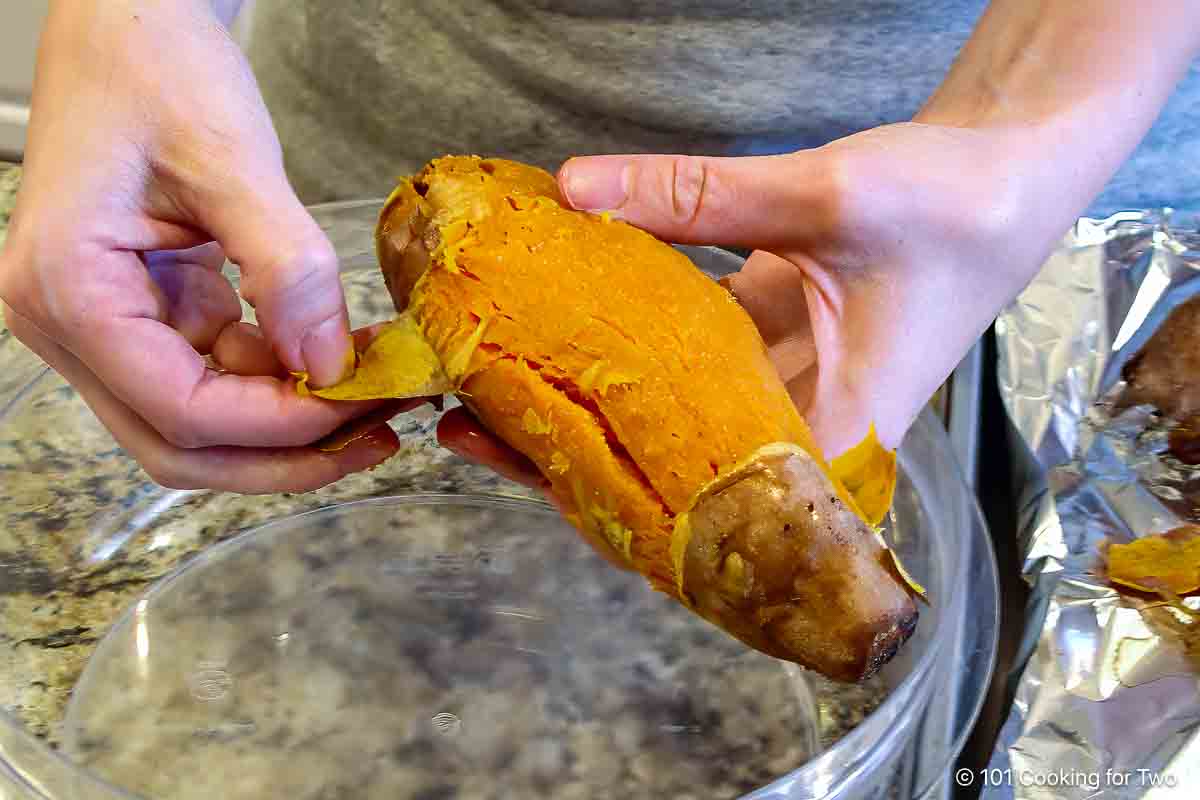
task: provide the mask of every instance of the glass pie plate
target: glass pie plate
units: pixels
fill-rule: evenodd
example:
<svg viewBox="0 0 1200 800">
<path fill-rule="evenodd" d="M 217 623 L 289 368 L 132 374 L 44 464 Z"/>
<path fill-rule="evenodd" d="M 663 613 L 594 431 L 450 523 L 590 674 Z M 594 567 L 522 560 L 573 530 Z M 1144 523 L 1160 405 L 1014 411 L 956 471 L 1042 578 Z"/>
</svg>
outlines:
<svg viewBox="0 0 1200 800">
<path fill-rule="evenodd" d="M 997 572 L 984 524 L 936 418 L 922 415 L 900 449 L 900 483 L 886 536 L 931 595 L 913 638 L 880 675 L 863 685 L 845 686 L 754 652 L 600 559 L 546 504 L 519 488 L 436 447 L 436 412 L 426 407 L 393 420 L 404 448 L 385 465 L 310 494 L 255 497 L 159 488 L 115 444 L 71 387 L 0 330 L 0 798 L 420 798 L 709 798 L 924 797 L 937 793 L 977 714 L 991 674 L 997 635 Z M 318 206 L 313 212 L 338 248 L 355 326 L 385 319 L 392 313 L 371 249 L 377 201 Z M 719 250 L 684 248 L 714 278 L 737 268 L 738 258 Z"/>
</svg>

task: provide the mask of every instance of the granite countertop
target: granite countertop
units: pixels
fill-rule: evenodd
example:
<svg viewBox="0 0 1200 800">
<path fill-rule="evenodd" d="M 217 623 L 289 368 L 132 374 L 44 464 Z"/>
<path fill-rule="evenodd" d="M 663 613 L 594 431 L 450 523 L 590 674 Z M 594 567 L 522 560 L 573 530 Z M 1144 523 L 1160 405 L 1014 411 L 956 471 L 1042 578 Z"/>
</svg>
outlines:
<svg viewBox="0 0 1200 800">
<path fill-rule="evenodd" d="M 63 747 L 66 706 L 88 659 L 122 612 L 132 607 L 150 584 L 216 543 L 269 520 L 344 501 L 418 492 L 527 497 L 528 491 L 437 447 L 432 433 L 437 415 L 429 408 L 403 416 L 393 423 L 404 444 L 400 454 L 372 472 L 354 475 L 312 494 L 261 497 L 169 490 L 152 484 L 134 461 L 124 454 L 72 389 L 25 350 L 0 325 L 0 709 L 54 748 Z M 491 797 L 496 787 L 557 785 L 563 796 L 588 796 L 588 786 L 657 787 L 656 795 L 683 797 L 700 785 L 731 796 L 796 763 L 797 751 L 767 747 L 766 741 L 794 742 L 795 732 L 762 730 L 758 711 L 760 759 L 705 757 L 704 776 L 654 769 L 653 764 L 631 752 L 629 708 L 601 703 L 579 725 L 549 713 L 534 715 L 544 730 L 522 734 L 539 744 L 512 764 L 491 765 L 485 788 L 455 796 Z M 647 657 L 628 667 L 661 685 L 704 649 L 680 644 L 698 637 L 691 614 L 656 611 L 650 616 L 660 627 L 645 629 Z M 886 694 L 882 682 L 844 688 L 813 678 L 809 684 L 815 698 L 819 744 L 828 746 L 857 724 Z M 726 728 L 744 750 L 747 705 L 779 694 L 777 668 L 769 678 L 748 678 L 723 694 L 706 714 L 715 737 Z M 288 753 L 297 743 L 287 739 L 295 721 L 270 725 L 203 734 L 263 752 Z M 19 167 L 0 164 L 0 240 L 2 244 L 20 176 Z M 303 564 L 341 563 L 352 556 L 341 536 L 331 536 L 325 553 L 305 552 Z M 391 311 L 379 306 L 379 291 L 347 285 L 350 308 L 377 315 Z M 346 679 L 314 663 L 317 675 L 304 678 L 305 692 Z M 264 780 L 275 774 L 267 756 L 238 764 L 252 786 L 256 767 Z M 308 742 L 314 774 L 302 779 L 309 788 L 322 782 L 323 751 Z M 433 763 L 412 781 L 432 782 L 429 797 L 437 797 L 438 771 L 455 767 Z M 110 751 L 91 731 L 77 757 Z M 363 752 L 378 747 L 379 735 L 368 725 L 360 735 Z M 406 674 L 432 668 L 423 656 L 409 665 L 393 665 Z M 259 608 L 263 597 L 250 591 L 232 606 Z M 360 624 L 365 600 L 359 597 L 348 618 Z M 211 785 L 196 796 L 232 795 Z M 180 742 L 179 754 L 194 747 L 196 733 Z M 274 565 L 286 587 L 296 574 Z M 181 653 L 193 641 L 177 628 Z M 516 771 L 500 780 L 498 770 L 511 767 Z M 341 593 L 333 606 L 355 598 Z M 139 760 L 163 758 L 162 749 Z M 378 791 L 391 797 L 398 784 Z M 488 756 L 503 760 L 504 747 Z M 438 685 L 434 674 L 422 686 Z M 6 404 L 23 387 L 17 403 Z M 675 709 L 679 698 L 663 702 Z M 696 725 L 679 726 L 685 735 Z"/>
<path fill-rule="evenodd" d="M 0 161 L 0 244 L 2 244 L 6 236 L 8 224 L 20 177 L 20 166 Z M 4 325 L 0 320 L 0 326 Z"/>
</svg>

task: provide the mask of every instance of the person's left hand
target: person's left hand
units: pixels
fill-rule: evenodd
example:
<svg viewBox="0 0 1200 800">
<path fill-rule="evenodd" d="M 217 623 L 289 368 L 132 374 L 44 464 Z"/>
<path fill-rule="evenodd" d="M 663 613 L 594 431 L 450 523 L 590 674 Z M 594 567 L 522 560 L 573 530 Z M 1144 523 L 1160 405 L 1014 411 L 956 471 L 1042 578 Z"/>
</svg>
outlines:
<svg viewBox="0 0 1200 800">
<path fill-rule="evenodd" d="M 1011 132 L 908 123 L 877 128 L 813 150 L 768 157 L 601 156 L 571 159 L 558 175 L 565 196 L 575 208 L 612 213 L 668 242 L 741 247 L 754 250 L 742 269 L 725 283 L 756 322 L 781 376 L 827 457 L 833 458 L 863 438 L 873 423 L 884 446 L 897 447 L 918 413 L 1002 308 L 1031 278 L 1062 230 L 1026 223 L 1016 236 L 1017 208 L 1037 216 L 1041 198 L 1024 197 L 1022 172 L 1036 167 L 1018 158 L 1023 142 Z M 444 422 L 443 445 L 540 487 L 529 464 L 489 438 L 458 412 Z"/>
</svg>

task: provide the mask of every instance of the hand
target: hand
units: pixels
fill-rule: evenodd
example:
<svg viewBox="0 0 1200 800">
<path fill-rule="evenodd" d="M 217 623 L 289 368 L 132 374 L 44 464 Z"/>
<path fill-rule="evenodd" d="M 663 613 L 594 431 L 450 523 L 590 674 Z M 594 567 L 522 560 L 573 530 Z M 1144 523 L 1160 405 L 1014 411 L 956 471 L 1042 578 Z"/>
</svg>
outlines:
<svg viewBox="0 0 1200 800">
<path fill-rule="evenodd" d="M 298 200 L 286 181 L 278 142 L 248 66 L 206 2 L 102 2 L 56 2 L 52 7 L 40 46 L 22 188 L 0 263 L 0 296 L 10 330 L 70 382 L 121 444 L 157 482 L 174 487 L 261 492 L 310 490 L 381 462 L 399 446 L 386 424 L 337 454 L 304 447 L 379 403 L 335 403 L 297 396 L 287 371 L 308 371 L 319 386 L 339 379 L 351 345 L 346 311 L 332 246 Z M 240 322 L 242 306 L 220 269 L 226 257 L 241 267 L 243 296 L 255 307 L 262 329 Z M 207 368 L 208 353 L 225 371 Z"/>
<path fill-rule="evenodd" d="M 780 374 L 827 456 L 836 456 L 861 439 L 873 423 L 886 447 L 897 446 L 917 414 L 1001 309 L 1035 273 L 1055 237 L 1028 234 L 1015 226 L 1022 199 L 1018 165 L 1000 156 L 1020 146 L 1003 134 L 914 123 L 877 128 L 818 149 L 771 157 L 709 158 L 658 156 L 606 156 L 571 159 L 558 176 L 565 195 L 576 208 L 610 212 L 670 242 L 733 246 L 754 250 L 741 270 L 726 283 L 759 327 Z M 457 420 L 441 438 L 447 446 L 535 482 L 535 478 L 495 444 L 462 447 L 464 424 Z"/>
<path fill-rule="evenodd" d="M 1200 49 L 1200 15 L 1187 0 L 1152 0 L 1141 15 L 1122 15 L 1120 0 L 1078 4 L 1039 0 L 993 0 L 945 79 L 912 123 L 876 128 L 813 150 L 772 157 L 732 159 L 624 156 L 573 159 L 559 173 L 564 193 L 576 208 L 609 211 L 672 242 L 739 246 L 755 252 L 729 286 L 757 322 L 794 397 L 828 456 L 835 456 L 860 438 L 874 422 L 885 445 L 897 446 L 915 415 L 1004 304 L 1029 281 L 1057 242 L 1136 146 Z M 1155 58 L 1112 59 L 1109 52 L 1152 48 Z"/>
<path fill-rule="evenodd" d="M 1003 157 L 1014 150 L 1002 134 L 914 123 L 880 127 L 813 150 L 769 157 L 719 159 L 658 156 L 581 158 L 565 164 L 559 178 L 565 194 L 576 208 L 608 211 L 671 242 L 736 246 L 754 251 L 740 272 L 726 283 L 759 327 L 779 371 L 827 456 L 834 457 L 861 439 L 873 422 L 885 446 L 897 446 L 919 411 L 1009 299 L 1029 280 L 1044 258 L 1049 241 L 1017 229 L 1021 166 Z"/>
<path fill-rule="evenodd" d="M 740 246 L 754 251 L 742 270 L 726 283 L 757 322 L 789 387 L 827 456 L 837 456 L 875 424 L 885 445 L 897 446 L 916 414 L 1006 302 L 1019 292 L 1146 132 L 1200 48 L 1200 17 L 1186 0 L 1152 0 L 1146 14 L 1121 16 L 1119 0 L 1084 5 L 1041 0 L 993 0 L 946 78 L 913 122 L 878 128 L 808 151 L 772 157 L 735 159 L 617 156 L 573 159 L 559 173 L 564 194 L 577 209 L 609 210 L 671 242 Z M 465 414 L 447 419 L 442 443 L 540 485 L 529 463 L 475 431 L 470 447 L 464 446 Z M 1137 46 L 1154 50 L 1154 59 L 1112 59 L 1108 53 Z"/>
</svg>

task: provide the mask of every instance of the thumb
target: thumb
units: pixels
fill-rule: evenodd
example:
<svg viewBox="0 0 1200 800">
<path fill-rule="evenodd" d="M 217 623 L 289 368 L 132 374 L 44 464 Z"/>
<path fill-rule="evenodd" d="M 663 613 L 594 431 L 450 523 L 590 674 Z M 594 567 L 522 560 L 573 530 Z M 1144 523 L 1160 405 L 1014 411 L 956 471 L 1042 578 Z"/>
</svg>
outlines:
<svg viewBox="0 0 1200 800">
<path fill-rule="evenodd" d="M 788 155 L 726 158 L 664 155 L 594 156 L 569 159 L 559 171 L 559 183 L 565 198 L 576 209 L 598 212 L 606 211 L 665 240 L 678 243 L 707 244 L 766 249 L 794 242 L 806 226 L 804 217 L 810 203 L 821 196 L 820 160 L 807 151 Z"/>
<path fill-rule="evenodd" d="M 290 371 L 307 371 L 314 386 L 329 386 L 342 379 L 354 352 L 336 255 L 329 240 L 296 196 L 280 168 L 252 180 L 241 178 L 212 184 L 189 204 L 198 224 L 222 245 L 229 259 L 241 270 L 241 294 L 253 307 L 267 341 L 282 364 Z"/>
</svg>

